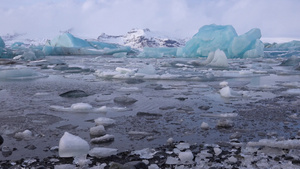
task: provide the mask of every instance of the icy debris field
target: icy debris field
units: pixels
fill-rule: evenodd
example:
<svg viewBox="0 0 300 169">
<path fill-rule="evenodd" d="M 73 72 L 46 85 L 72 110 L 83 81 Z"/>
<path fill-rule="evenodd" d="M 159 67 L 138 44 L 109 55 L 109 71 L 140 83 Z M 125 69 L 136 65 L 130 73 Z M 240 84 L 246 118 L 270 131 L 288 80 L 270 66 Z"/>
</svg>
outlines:
<svg viewBox="0 0 300 169">
<path fill-rule="evenodd" d="M 125 165 L 126 162 L 139 161 L 144 164 L 132 163 L 126 165 L 145 165 L 150 168 L 223 168 L 299 168 L 300 160 L 299 152 L 300 88 L 300 71 L 284 58 L 227 59 L 227 68 L 206 64 L 206 59 L 188 58 L 121 58 L 109 56 L 47 56 L 43 60 L 27 61 L 0 60 L 0 131 L 4 141 L 0 153 L 1 164 L 27 166 L 38 164 L 41 160 L 46 164 L 62 168 L 88 165 L 100 168 Z M 69 159 L 79 151 L 89 155 L 86 157 Z"/>
</svg>

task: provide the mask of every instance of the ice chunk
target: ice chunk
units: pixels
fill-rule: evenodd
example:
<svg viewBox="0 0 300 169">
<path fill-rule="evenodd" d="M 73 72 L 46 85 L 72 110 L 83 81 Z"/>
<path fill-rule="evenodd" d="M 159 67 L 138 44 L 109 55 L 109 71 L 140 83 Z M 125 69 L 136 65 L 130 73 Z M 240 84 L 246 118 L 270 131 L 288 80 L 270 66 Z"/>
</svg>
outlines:
<svg viewBox="0 0 300 169">
<path fill-rule="evenodd" d="M 182 151 L 182 150 L 189 149 L 190 148 L 190 144 L 188 143 L 180 143 L 176 145 L 177 148 Z"/>
<path fill-rule="evenodd" d="M 73 36 L 72 34 L 68 33 L 63 33 L 63 34 L 56 37 L 53 40 L 49 41 L 48 42 L 49 45 L 55 47 L 81 47 L 79 48 L 87 47 L 91 47 L 91 46 L 88 42 L 84 40 Z"/>
<path fill-rule="evenodd" d="M 46 77 L 32 69 L 25 68 L 22 68 L 18 69 L 14 69 L 0 70 L 0 81 L 1 79 L 14 80 L 31 79 L 41 78 L 42 77 Z"/>
<path fill-rule="evenodd" d="M 109 148 L 100 147 L 97 147 L 93 148 L 93 149 L 89 151 L 89 155 L 94 157 L 101 158 L 108 157 L 114 155 L 116 155 L 118 150 L 119 149 Z"/>
<path fill-rule="evenodd" d="M 154 156 L 157 152 L 153 149 L 145 148 L 145 149 L 133 151 L 132 154 L 140 155 L 140 158 L 145 159 L 151 159 L 153 158 L 153 154 Z"/>
<path fill-rule="evenodd" d="M 200 129 L 207 130 L 209 129 L 209 127 L 208 123 L 204 122 L 202 122 L 200 127 L 202 128 Z"/>
<path fill-rule="evenodd" d="M 190 57 L 196 57 L 200 56 L 204 57 L 208 56 L 209 53 L 218 49 L 225 51 L 227 51 L 228 48 L 233 38 L 237 36 L 237 34 L 235 30 L 231 25 L 226 25 L 226 26 L 211 24 L 213 25 L 206 25 L 200 28 L 198 32 L 193 36 L 191 40 L 187 41 L 185 47 L 177 49 L 177 56 Z"/>
<path fill-rule="evenodd" d="M 67 132 L 65 132 L 63 136 L 61 138 L 59 142 L 59 156 L 62 157 L 72 157 L 88 154 L 90 147 L 87 141 L 84 140 L 78 136 L 73 135 Z"/>
<path fill-rule="evenodd" d="M 233 97 L 234 97 L 232 94 L 232 89 L 228 86 L 224 87 L 220 90 L 220 92 L 221 96 L 226 98 Z"/>
<path fill-rule="evenodd" d="M 214 150 L 216 156 L 220 155 L 222 152 L 222 150 L 220 148 L 216 147 L 212 149 Z"/>
<path fill-rule="evenodd" d="M 226 67 L 230 66 L 228 64 L 227 58 L 225 53 L 219 49 L 215 50 L 217 51 L 211 52 L 210 52 L 206 61 L 205 60 L 206 65 L 217 67 Z"/>
<path fill-rule="evenodd" d="M 72 104 L 71 107 L 71 109 L 78 110 L 90 110 L 94 107 L 87 103 L 75 103 L 77 104 Z"/>
<path fill-rule="evenodd" d="M 24 130 L 26 131 L 16 133 L 15 136 L 15 138 L 19 139 L 23 139 L 28 140 L 32 138 L 33 137 L 33 133 L 29 130 Z"/>
<path fill-rule="evenodd" d="M 96 144 L 109 142 L 114 141 L 114 136 L 109 134 L 106 134 L 106 135 L 98 137 L 91 139 L 91 141 L 89 142 Z"/>
<path fill-rule="evenodd" d="M 106 134 L 106 133 L 105 129 L 103 125 L 100 125 L 90 128 L 90 134 L 94 136 L 102 136 Z"/>
<path fill-rule="evenodd" d="M 234 37 L 234 38 L 231 43 L 229 48 L 228 49 L 228 54 L 231 58 L 235 58 L 237 57 L 241 58 L 244 57 L 244 53 L 247 58 L 248 57 L 260 57 L 264 55 L 263 50 L 264 46 L 262 42 L 259 39 L 261 38 L 261 34 L 260 29 L 256 28 L 252 29 L 246 33 L 237 37 Z M 247 51 L 249 52 L 245 54 L 246 51 L 247 52 Z M 253 50 L 254 51 L 249 51 L 249 50 Z"/>
<path fill-rule="evenodd" d="M 180 152 L 178 156 L 181 162 L 185 163 L 189 163 L 192 162 L 194 157 L 192 152 L 190 151 L 186 151 L 184 152 Z"/>
<path fill-rule="evenodd" d="M 166 162 L 166 164 L 170 165 L 177 164 L 179 163 L 179 159 L 175 157 L 168 156 Z"/>
<path fill-rule="evenodd" d="M 100 125 L 107 126 L 115 124 L 116 121 L 113 119 L 104 117 L 100 117 L 94 120 L 96 124 L 96 125 Z"/>
<path fill-rule="evenodd" d="M 71 107 L 55 106 L 54 105 L 50 106 L 50 109 L 53 110 L 57 111 L 74 112 L 80 112 L 85 113 L 94 112 L 96 113 L 101 112 L 105 112 L 107 111 L 107 107 L 106 106 L 98 107 L 100 108 L 95 108 L 89 104 L 87 103 L 74 103 L 76 104 L 72 104 Z"/>
</svg>

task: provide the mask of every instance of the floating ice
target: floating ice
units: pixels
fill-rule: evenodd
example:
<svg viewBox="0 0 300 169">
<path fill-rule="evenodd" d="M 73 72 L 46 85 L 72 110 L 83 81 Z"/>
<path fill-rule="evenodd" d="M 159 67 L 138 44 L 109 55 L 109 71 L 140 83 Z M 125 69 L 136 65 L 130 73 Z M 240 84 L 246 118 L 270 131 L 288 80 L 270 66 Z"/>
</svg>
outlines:
<svg viewBox="0 0 300 169">
<path fill-rule="evenodd" d="M 228 54 L 231 58 L 235 58 L 237 57 L 241 58 L 252 57 L 261 57 L 265 54 L 263 53 L 264 45 L 259 39 L 261 38 L 261 34 L 260 29 L 256 28 L 252 29 L 243 35 L 241 35 L 233 38 L 233 39 L 229 48 L 228 49 Z"/>
<path fill-rule="evenodd" d="M 215 50 L 217 51 L 210 52 L 206 61 L 205 62 L 206 65 L 217 67 L 226 67 L 230 66 L 228 64 L 227 58 L 225 53 L 219 49 Z"/>
<path fill-rule="evenodd" d="M 260 57 L 264 55 L 263 51 L 264 45 L 260 40 L 261 34 L 260 30 L 257 28 L 252 29 L 248 32 L 242 35 L 238 36 L 234 28 L 230 25 L 225 26 L 212 24 L 213 25 L 206 25 L 200 28 L 198 32 L 193 37 L 191 40 L 187 41 L 185 46 L 181 48 L 178 48 L 177 52 L 177 56 L 190 57 L 205 57 L 209 56 L 209 53 L 215 51 L 219 49 L 225 52 L 225 55 L 229 58 L 257 57 Z"/>
<path fill-rule="evenodd" d="M 28 140 L 32 138 L 33 137 L 33 133 L 29 130 L 24 130 L 26 131 L 16 133 L 15 136 L 15 138 L 19 139 L 23 139 Z"/>
<path fill-rule="evenodd" d="M 143 47 L 143 51 L 137 56 L 140 57 L 155 58 L 168 57 L 172 57 L 176 56 L 177 48 L 167 47 L 161 47 L 157 48 L 145 47 L 144 49 Z"/>
<path fill-rule="evenodd" d="M 232 93 L 232 89 L 228 86 L 225 87 L 224 87 L 220 90 L 220 94 L 221 96 L 226 98 L 235 97 Z"/>
<path fill-rule="evenodd" d="M 92 138 L 90 142 L 94 144 L 104 143 L 114 141 L 114 136 L 109 134 L 106 134 L 103 136 Z"/>
<path fill-rule="evenodd" d="M 39 73 L 32 69 L 26 68 L 21 68 L 19 69 L 14 69 L 0 70 L 0 81 L 1 79 L 8 80 L 17 80 L 30 79 L 34 79 L 38 78 L 47 77 Z"/>
<path fill-rule="evenodd" d="M 87 103 L 75 103 L 77 104 L 72 104 L 71 107 L 55 106 L 50 106 L 50 109 L 53 110 L 57 111 L 74 112 L 96 112 L 94 113 L 101 112 L 106 112 L 107 110 L 106 106 L 104 106 L 97 108 L 92 108 L 94 107 Z"/>
<path fill-rule="evenodd" d="M 106 134 L 106 133 L 105 129 L 103 125 L 100 125 L 90 128 L 90 134 L 94 136 L 102 136 Z"/>
<path fill-rule="evenodd" d="M 300 140 L 292 140 L 288 139 L 288 140 L 279 141 L 268 139 L 262 139 L 257 142 L 248 142 L 247 146 L 253 147 L 262 146 L 277 148 L 286 149 L 299 149 L 300 147 Z"/>
<path fill-rule="evenodd" d="M 119 149 L 109 148 L 100 147 L 96 147 L 94 148 L 89 151 L 89 155 L 94 157 L 101 158 L 108 157 L 114 155 L 116 155 L 118 150 Z"/>
<path fill-rule="evenodd" d="M 46 44 L 43 48 L 43 52 L 47 55 L 111 55 L 116 53 L 125 52 L 127 52 L 126 53 L 131 51 L 131 47 L 124 47 L 119 45 L 106 43 L 102 42 L 93 41 L 89 41 L 78 38 L 69 33 L 65 33 L 49 41 L 48 40 Z"/>
<path fill-rule="evenodd" d="M 200 127 L 202 128 L 200 129 L 207 130 L 209 129 L 209 127 L 208 123 L 204 122 L 202 122 Z"/>
<path fill-rule="evenodd" d="M 215 51 L 218 49 L 225 51 L 227 51 L 228 47 L 229 47 L 230 43 L 237 34 L 235 30 L 232 26 L 228 25 L 224 26 L 212 24 L 213 25 L 206 25 L 200 28 L 198 32 L 193 36 L 191 40 L 187 41 L 185 47 L 177 49 L 177 56 L 190 57 L 199 57 L 197 56 L 207 57 L 210 52 Z"/>
<path fill-rule="evenodd" d="M 153 154 L 154 155 L 158 152 L 153 149 L 145 148 L 145 149 L 133 151 L 132 154 L 135 154 L 140 156 L 140 158 L 145 159 L 151 159 L 153 158 Z"/>
<path fill-rule="evenodd" d="M 114 124 L 117 122 L 113 119 L 104 117 L 100 117 L 94 120 L 97 126 L 98 125 L 109 126 Z"/>
<path fill-rule="evenodd" d="M 67 132 L 65 132 L 63 136 L 61 138 L 59 142 L 59 156 L 62 157 L 72 157 L 88 154 L 90 147 L 87 141 L 84 140 L 78 136 L 73 135 Z"/>
</svg>

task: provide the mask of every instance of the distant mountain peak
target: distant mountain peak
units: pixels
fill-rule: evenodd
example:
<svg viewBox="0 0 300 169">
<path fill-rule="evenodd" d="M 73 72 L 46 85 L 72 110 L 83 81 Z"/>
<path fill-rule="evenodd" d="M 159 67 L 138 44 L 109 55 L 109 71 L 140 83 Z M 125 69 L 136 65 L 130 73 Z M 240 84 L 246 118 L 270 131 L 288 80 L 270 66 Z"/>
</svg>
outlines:
<svg viewBox="0 0 300 169">
<path fill-rule="evenodd" d="M 176 47 L 183 46 L 185 42 L 186 41 L 182 40 L 173 38 L 166 37 L 168 36 L 161 35 L 155 32 L 152 32 L 149 28 L 141 29 L 135 28 L 131 30 L 126 33 L 128 34 L 115 36 L 116 35 L 108 35 L 104 33 L 101 34 L 98 38 L 99 41 L 111 43 L 115 43 L 126 46 L 129 46 L 136 49 L 142 49 L 145 47 Z"/>
</svg>

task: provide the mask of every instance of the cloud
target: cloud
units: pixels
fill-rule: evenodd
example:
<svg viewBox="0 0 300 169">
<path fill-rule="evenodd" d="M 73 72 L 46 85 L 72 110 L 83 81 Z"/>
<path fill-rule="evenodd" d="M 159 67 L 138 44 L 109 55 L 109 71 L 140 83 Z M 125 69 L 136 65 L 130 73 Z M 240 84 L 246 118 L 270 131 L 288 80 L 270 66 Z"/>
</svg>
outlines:
<svg viewBox="0 0 300 169">
<path fill-rule="evenodd" d="M 300 38 L 300 23 L 297 19 L 300 14 L 300 1 L 296 0 L 263 0 L 259 1 L 247 0 L 42 0 L 28 0 L 24 1 L 14 0 L 1 0 L 0 5 L 0 24 L 1 22 L 0 36 L 9 33 L 27 33 L 33 37 L 39 37 L 52 38 L 61 31 L 73 28 L 75 34 L 85 37 L 95 38 L 103 32 L 110 34 L 123 34 L 133 28 L 149 28 L 152 30 L 160 31 L 172 35 L 182 37 L 189 37 L 196 33 L 199 28 L 204 25 L 213 23 L 227 25 L 233 25 L 239 34 L 244 33 L 252 28 L 257 27 L 261 29 L 263 36 L 270 37 L 291 37 Z"/>
</svg>

